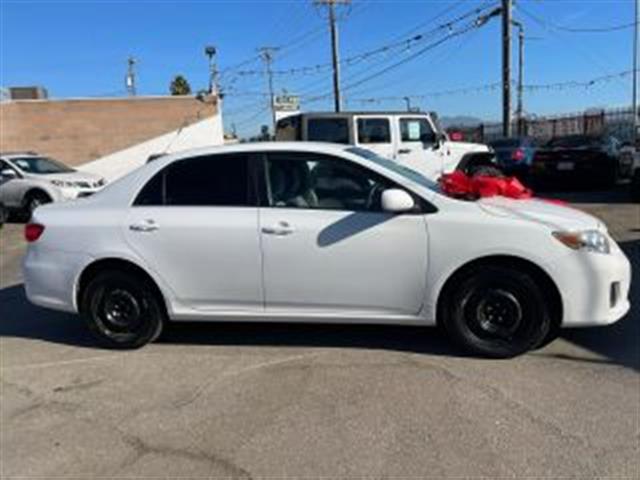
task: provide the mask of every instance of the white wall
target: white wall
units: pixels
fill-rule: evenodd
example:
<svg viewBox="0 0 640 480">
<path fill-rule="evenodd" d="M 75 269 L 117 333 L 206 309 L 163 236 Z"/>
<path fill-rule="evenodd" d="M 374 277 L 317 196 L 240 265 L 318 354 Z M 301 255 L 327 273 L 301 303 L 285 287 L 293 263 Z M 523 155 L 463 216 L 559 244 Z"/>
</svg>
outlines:
<svg viewBox="0 0 640 480">
<path fill-rule="evenodd" d="M 176 130 L 94 160 L 80 166 L 79 170 L 96 173 L 105 177 L 109 182 L 126 174 L 145 163 L 150 155 L 160 153 L 171 153 L 187 149 L 224 144 L 222 119 L 220 115 L 216 115 L 190 125 L 180 130 Z"/>
</svg>

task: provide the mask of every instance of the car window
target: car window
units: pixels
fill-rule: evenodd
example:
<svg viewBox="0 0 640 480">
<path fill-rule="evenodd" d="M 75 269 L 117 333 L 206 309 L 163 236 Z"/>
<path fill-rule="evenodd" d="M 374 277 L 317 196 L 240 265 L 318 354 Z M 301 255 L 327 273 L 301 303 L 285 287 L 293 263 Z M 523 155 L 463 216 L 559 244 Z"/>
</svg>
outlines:
<svg viewBox="0 0 640 480">
<path fill-rule="evenodd" d="M 435 133 L 427 120 L 419 118 L 400 118 L 400 126 L 401 142 L 415 142 L 432 143 L 435 139 Z"/>
<path fill-rule="evenodd" d="M 388 119 L 384 118 L 361 118 L 357 120 L 358 134 L 358 143 L 363 144 L 386 143 L 391 143 L 390 123 Z"/>
<path fill-rule="evenodd" d="M 350 161 L 321 154 L 292 152 L 269 153 L 265 165 L 266 203 L 272 207 L 381 212 L 381 197 L 384 190 L 393 186 L 393 182 Z"/>
<path fill-rule="evenodd" d="M 326 142 L 349 144 L 349 131 L 348 120 L 345 118 L 310 118 L 307 122 L 307 140 L 311 141 Z"/>
<path fill-rule="evenodd" d="M 136 205 L 195 206 L 249 206 L 253 204 L 250 197 L 249 163 L 248 156 L 235 154 L 227 155 L 213 155 L 196 157 L 174 162 L 155 175 L 143 188 L 138 195 L 134 203 Z"/>
</svg>

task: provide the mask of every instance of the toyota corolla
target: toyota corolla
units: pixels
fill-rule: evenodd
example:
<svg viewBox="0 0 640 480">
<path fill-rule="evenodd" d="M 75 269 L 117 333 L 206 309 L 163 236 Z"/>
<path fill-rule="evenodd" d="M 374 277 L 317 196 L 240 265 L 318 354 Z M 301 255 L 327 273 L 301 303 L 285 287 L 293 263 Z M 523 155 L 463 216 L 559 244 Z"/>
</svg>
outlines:
<svg viewBox="0 0 640 480">
<path fill-rule="evenodd" d="M 536 199 L 519 200 L 497 197 L 466 202 L 443 195 L 436 184 L 404 166 L 357 147 L 298 142 L 277 142 L 205 148 L 161 157 L 82 201 L 39 207 L 24 232 L 29 245 L 24 264 L 27 297 L 37 305 L 84 315 L 90 329 L 105 346 L 135 349 L 157 338 L 167 321 L 248 321 L 369 323 L 442 326 L 451 338 L 475 354 L 493 357 L 512 357 L 551 341 L 561 327 L 605 326 L 619 320 L 629 309 L 630 264 L 601 221 L 577 210 Z"/>
</svg>

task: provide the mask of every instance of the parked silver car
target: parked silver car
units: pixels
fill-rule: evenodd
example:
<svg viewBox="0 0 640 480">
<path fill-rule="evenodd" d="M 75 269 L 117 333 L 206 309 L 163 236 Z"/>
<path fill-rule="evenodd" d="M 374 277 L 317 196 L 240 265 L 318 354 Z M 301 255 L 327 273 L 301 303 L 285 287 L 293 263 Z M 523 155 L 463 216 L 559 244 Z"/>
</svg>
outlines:
<svg viewBox="0 0 640 480">
<path fill-rule="evenodd" d="M 100 190 L 106 183 L 105 179 L 95 174 L 75 170 L 53 159 L 31 152 L 0 153 L 0 201 L 9 211 L 18 211 L 28 217 L 41 204 L 75 199 L 88 196 Z"/>
</svg>

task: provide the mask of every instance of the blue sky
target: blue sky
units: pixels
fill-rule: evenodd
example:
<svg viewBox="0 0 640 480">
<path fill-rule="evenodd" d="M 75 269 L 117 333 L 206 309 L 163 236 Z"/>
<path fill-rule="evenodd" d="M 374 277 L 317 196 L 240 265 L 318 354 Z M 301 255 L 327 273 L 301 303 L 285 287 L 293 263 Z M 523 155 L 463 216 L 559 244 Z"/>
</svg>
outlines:
<svg viewBox="0 0 640 480">
<path fill-rule="evenodd" d="M 52 98 L 123 95 L 127 56 L 132 55 L 138 59 L 138 94 L 166 94 L 171 77 L 179 73 L 185 75 L 195 91 L 207 85 L 207 62 L 202 49 L 207 44 L 217 45 L 221 71 L 247 60 L 239 70 L 226 70 L 221 83 L 228 93 L 224 106 L 225 125 L 235 123 L 240 134 L 256 133 L 261 123 L 269 123 L 265 99 L 266 79 L 260 74 L 245 74 L 262 68 L 255 49 L 265 45 L 280 47 L 273 69 L 282 70 L 330 62 L 330 46 L 325 13 L 310 0 L 266 1 L 41 1 L 0 1 L 0 85 L 5 86 L 35 84 L 47 87 Z M 573 33 L 561 28 L 596 28 L 633 23 L 634 0 L 518 0 L 513 16 L 525 24 L 527 39 L 525 83 L 541 85 L 573 80 L 584 81 L 632 69 L 632 28 L 604 33 Z M 464 21 L 404 46 L 403 40 L 431 30 L 475 9 L 500 3 L 488 0 L 455 0 L 395 1 L 353 0 L 351 7 L 340 9 L 341 56 L 345 59 L 387 44 L 400 45 L 355 64 L 343 65 L 343 85 L 349 85 L 408 57 L 464 25 Z M 500 21 L 496 17 L 481 28 L 450 39 L 407 62 L 344 92 L 351 109 L 404 109 L 401 98 L 366 104 L 361 99 L 424 94 L 492 84 L 500 80 Z M 631 94 L 630 75 L 586 87 L 531 91 L 525 95 L 525 111 L 540 114 L 578 111 L 592 107 L 629 105 Z M 498 89 L 415 98 L 414 105 L 446 115 L 469 115 L 496 120 L 500 115 L 500 93 Z M 306 94 L 308 99 L 331 93 L 331 72 L 324 66 L 319 73 L 275 75 L 275 90 Z M 330 98 L 306 105 L 306 110 L 331 109 L 332 103 Z M 514 67 L 518 49 L 514 40 Z"/>
</svg>

